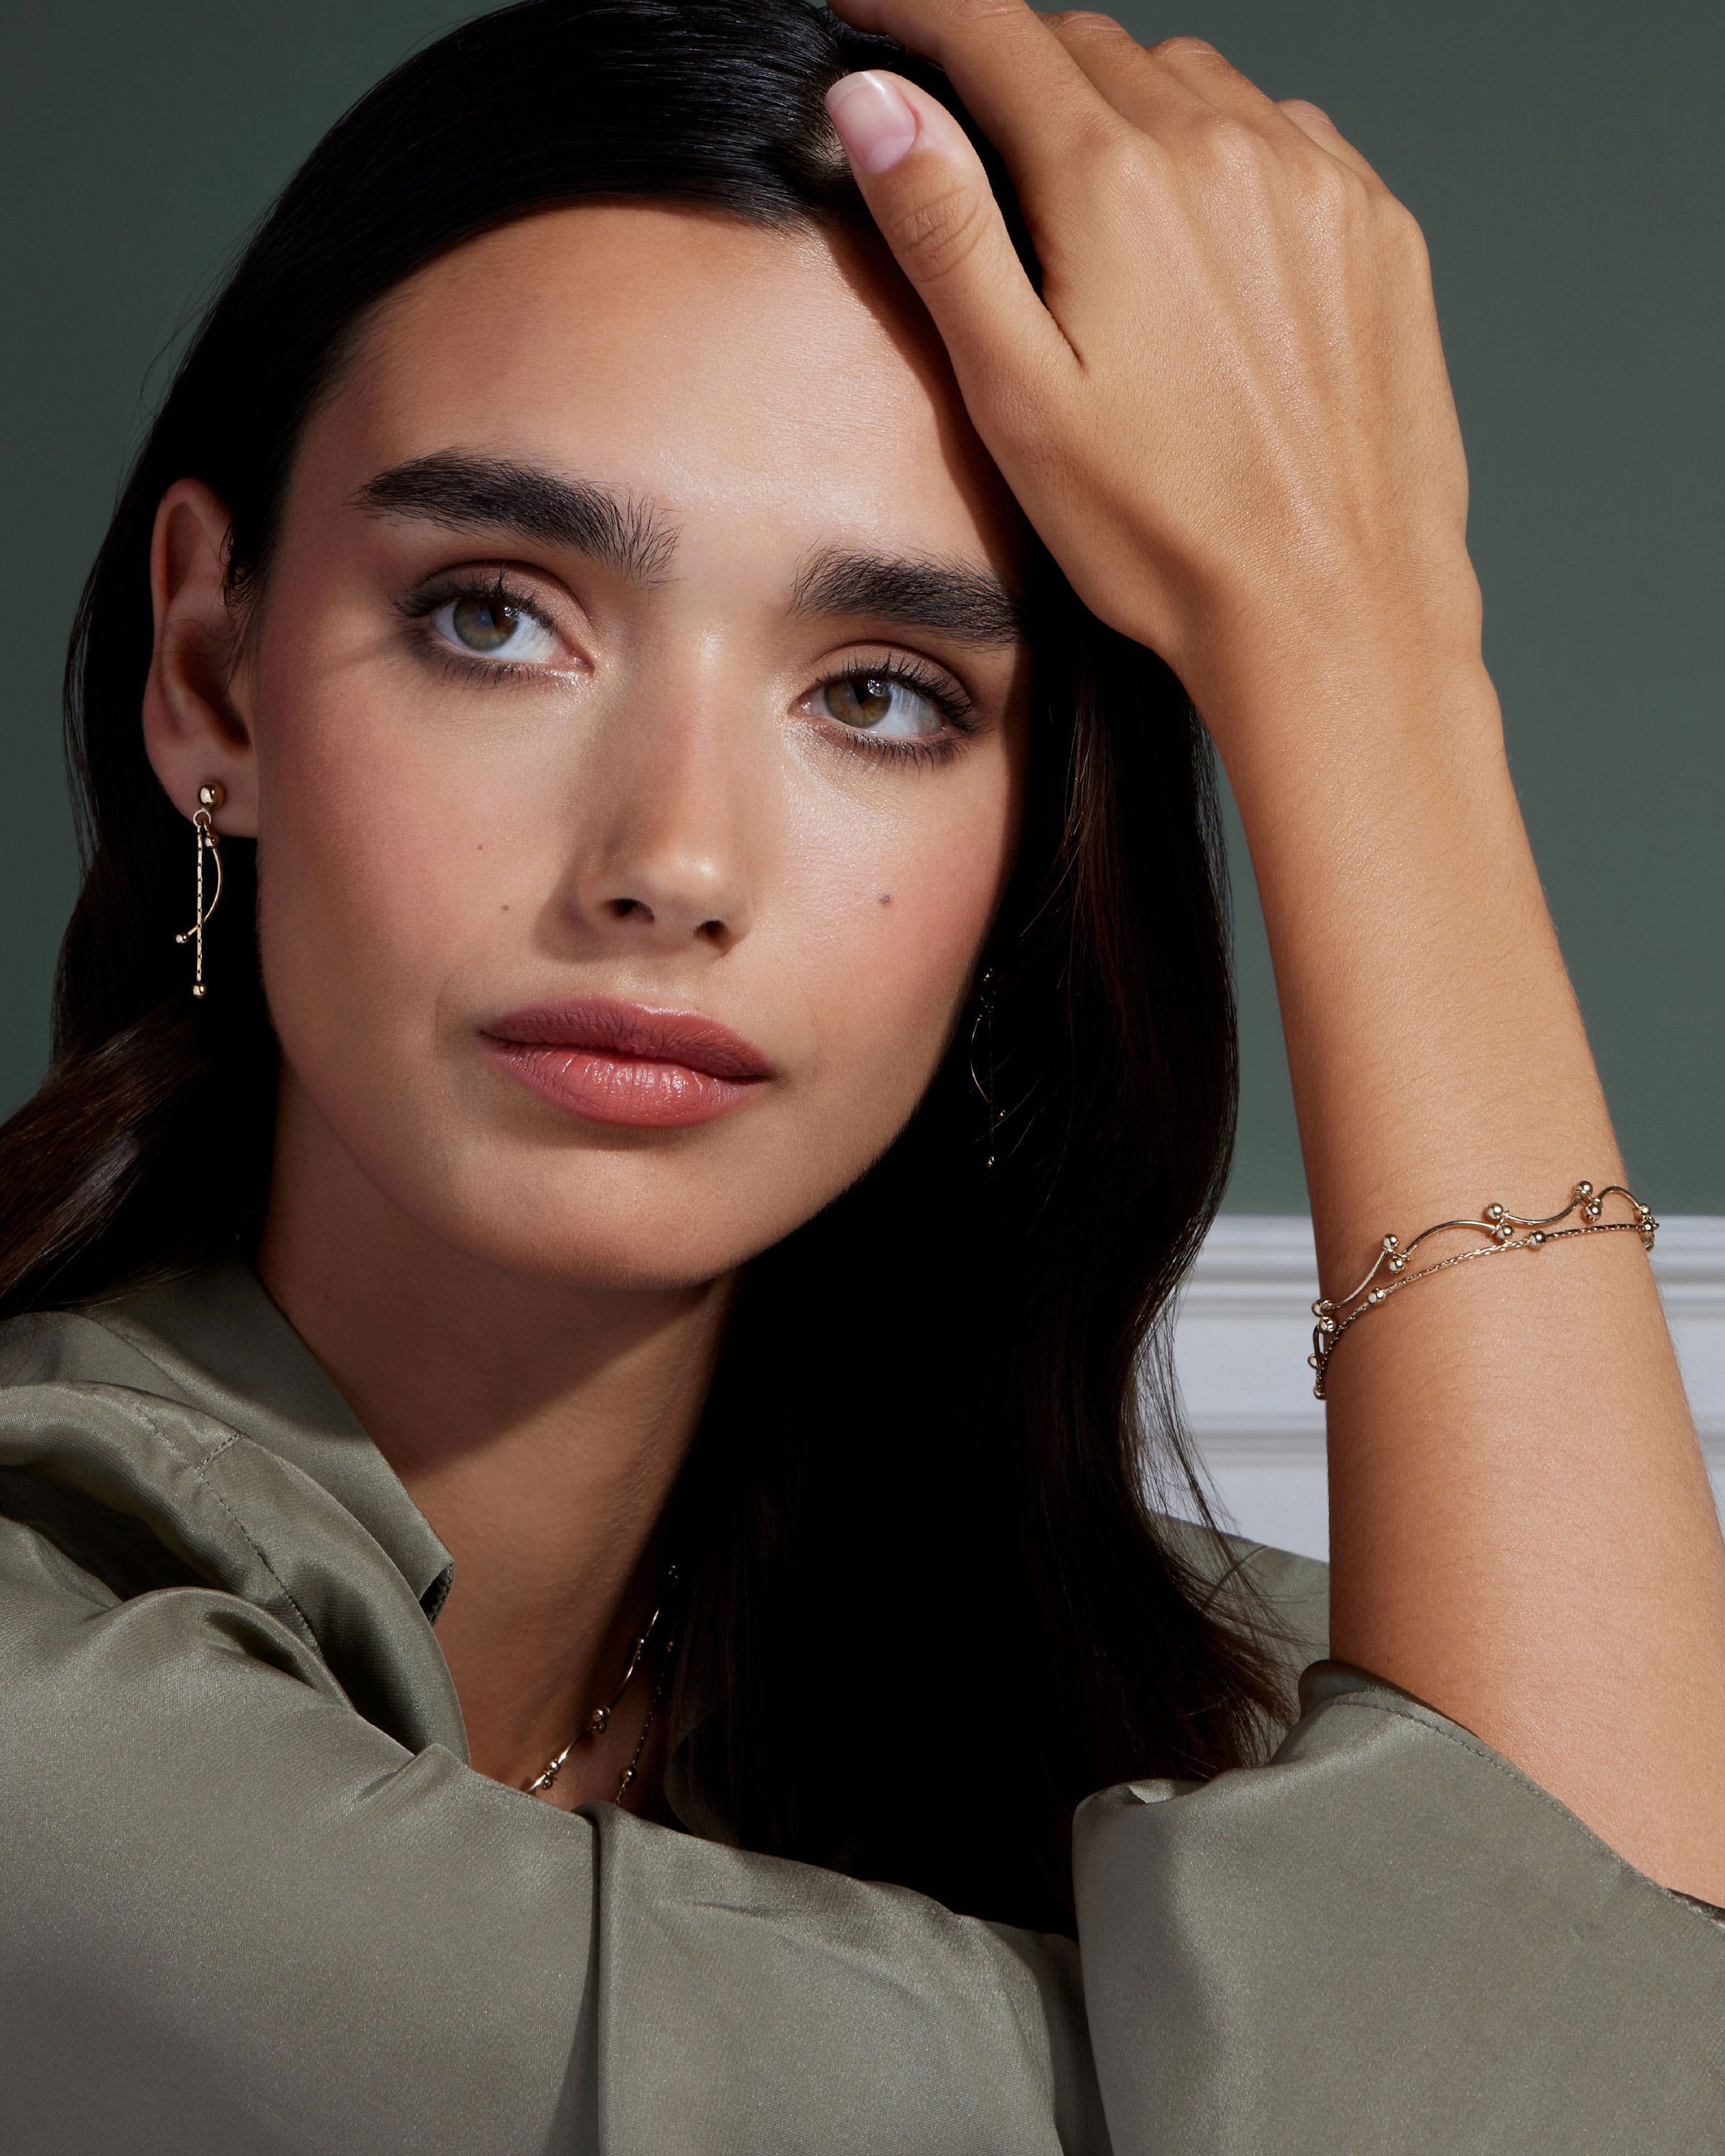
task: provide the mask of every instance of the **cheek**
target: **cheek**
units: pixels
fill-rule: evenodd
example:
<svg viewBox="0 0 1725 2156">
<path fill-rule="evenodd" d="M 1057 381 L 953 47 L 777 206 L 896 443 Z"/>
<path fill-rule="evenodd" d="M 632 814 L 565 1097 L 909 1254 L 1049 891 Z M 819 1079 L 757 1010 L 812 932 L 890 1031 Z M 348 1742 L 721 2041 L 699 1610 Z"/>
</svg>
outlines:
<svg viewBox="0 0 1725 2156">
<path fill-rule="evenodd" d="M 791 898 L 791 911 L 809 924 L 807 990 L 818 1056 L 814 1089 L 825 1106 L 843 1106 L 871 1152 L 886 1142 L 909 1116 L 938 1065 L 1010 865 L 1016 816 L 1004 761 L 973 754 L 966 774 L 910 775 L 898 781 L 909 798 L 885 829 L 875 819 L 854 832 L 829 833 L 820 850 L 798 850 L 792 878 L 803 887 Z"/>
<path fill-rule="evenodd" d="M 512 894 L 497 886 L 508 860 L 511 796 L 498 761 L 463 757 L 391 722 L 388 705 L 352 694 L 335 700 L 310 683 L 282 682 L 270 702 L 286 722 L 263 725 L 259 834 L 259 937 L 266 991 L 289 1059 L 306 1075 L 319 1068 L 331 1074 L 398 1052 L 428 1053 L 434 1045 L 443 986 L 506 915 Z"/>
</svg>

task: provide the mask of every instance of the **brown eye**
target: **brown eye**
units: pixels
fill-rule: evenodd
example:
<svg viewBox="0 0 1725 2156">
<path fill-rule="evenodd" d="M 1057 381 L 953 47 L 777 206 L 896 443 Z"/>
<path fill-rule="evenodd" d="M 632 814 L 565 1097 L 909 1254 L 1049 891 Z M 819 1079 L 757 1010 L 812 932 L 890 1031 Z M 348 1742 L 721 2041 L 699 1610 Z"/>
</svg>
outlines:
<svg viewBox="0 0 1725 2156">
<path fill-rule="evenodd" d="M 521 626 L 521 616 L 517 608 L 496 597 L 472 595 L 454 601 L 450 609 L 450 627 L 458 639 L 473 650 L 490 654 L 499 651 L 507 644 Z"/>
<path fill-rule="evenodd" d="M 879 675 L 849 676 L 829 684 L 825 694 L 830 715 L 847 724 L 865 726 L 878 726 L 888 715 L 891 707 L 891 685 Z"/>
<path fill-rule="evenodd" d="M 430 617 L 431 628 L 439 639 L 456 651 L 470 656 L 506 662 L 511 672 L 524 665 L 539 667 L 557 656 L 557 639 L 549 624 L 525 601 L 508 597 L 501 589 L 494 588 L 462 591 L 437 607 Z"/>
<path fill-rule="evenodd" d="M 901 676 L 881 671 L 865 671 L 834 677 L 823 685 L 821 694 L 828 715 L 844 725 L 860 732 L 901 739 L 930 739 L 943 732 L 943 715 L 932 697 Z"/>
</svg>

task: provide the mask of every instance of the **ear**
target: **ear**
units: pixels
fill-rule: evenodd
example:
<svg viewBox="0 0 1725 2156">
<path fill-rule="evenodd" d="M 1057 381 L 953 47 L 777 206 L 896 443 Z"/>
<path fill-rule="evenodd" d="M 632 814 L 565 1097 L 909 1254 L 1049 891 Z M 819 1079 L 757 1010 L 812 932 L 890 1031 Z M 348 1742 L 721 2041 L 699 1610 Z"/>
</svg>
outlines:
<svg viewBox="0 0 1725 2156">
<path fill-rule="evenodd" d="M 201 786 L 219 781 L 226 798 L 213 820 L 223 835 L 254 836 L 257 829 L 256 754 L 252 729 L 235 681 L 239 638 L 224 588 L 223 567 L 231 517 L 218 496 L 202 481 L 182 479 L 167 490 L 158 507 L 151 535 L 151 579 L 155 629 L 153 653 L 144 694 L 142 719 L 146 753 L 159 782 L 183 816 L 193 816 Z"/>
</svg>

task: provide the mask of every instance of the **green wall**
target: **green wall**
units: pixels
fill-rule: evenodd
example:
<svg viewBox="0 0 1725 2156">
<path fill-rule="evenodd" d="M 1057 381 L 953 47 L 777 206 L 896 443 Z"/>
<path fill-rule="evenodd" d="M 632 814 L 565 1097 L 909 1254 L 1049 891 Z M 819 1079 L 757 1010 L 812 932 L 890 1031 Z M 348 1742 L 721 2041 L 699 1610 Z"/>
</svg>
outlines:
<svg viewBox="0 0 1725 2156">
<path fill-rule="evenodd" d="M 1115 11 L 1146 39 L 1181 29 L 1206 35 L 1274 96 L 1308 95 L 1324 106 L 1422 219 L 1471 465 L 1471 542 L 1486 595 L 1487 657 L 1507 712 L 1512 757 L 1538 856 L 1639 1188 L 1662 1211 L 1725 1211 L 1718 1078 L 1725 1057 L 1725 893 L 1717 835 L 1725 778 L 1719 678 L 1722 295 L 1718 85 L 1725 76 L 1725 9 L 1673 0 L 1641 9 L 1599 0 L 1385 0 L 1297 7 L 1279 0 L 1199 0 L 1178 15 L 1127 0 Z M 0 89 L 0 155 L 6 158 L 5 293 L 7 674 L 0 777 L 0 1111 L 22 1099 L 42 1071 L 50 968 L 75 880 L 55 712 L 70 610 L 163 358 L 238 239 L 326 125 L 395 58 L 468 11 L 439 0 L 60 0 L 53 8 L 11 10 Z M 1246 1073 L 1242 1146 L 1230 1204 L 1243 1209 L 1297 1209 L 1304 1197 L 1261 930 L 1243 860 L 1239 896 Z M 1504 1014 L 1503 1053 L 1517 1053 L 1513 1012 Z"/>
</svg>

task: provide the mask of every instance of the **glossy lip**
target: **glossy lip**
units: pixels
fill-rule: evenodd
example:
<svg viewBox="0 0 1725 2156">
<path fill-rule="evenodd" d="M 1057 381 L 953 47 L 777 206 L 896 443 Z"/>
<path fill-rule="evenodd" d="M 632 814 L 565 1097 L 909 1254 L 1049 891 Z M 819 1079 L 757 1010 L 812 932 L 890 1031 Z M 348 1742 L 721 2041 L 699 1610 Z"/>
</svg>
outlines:
<svg viewBox="0 0 1725 2156">
<path fill-rule="evenodd" d="M 531 1090 L 569 1111 L 593 1121 L 635 1127 L 675 1127 L 710 1121 L 737 1106 L 777 1072 L 769 1057 L 732 1029 L 701 1014 L 588 996 L 516 1009 L 481 1028 L 481 1037 L 493 1059 Z"/>
</svg>

